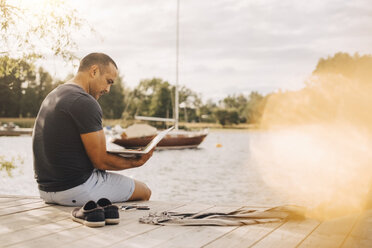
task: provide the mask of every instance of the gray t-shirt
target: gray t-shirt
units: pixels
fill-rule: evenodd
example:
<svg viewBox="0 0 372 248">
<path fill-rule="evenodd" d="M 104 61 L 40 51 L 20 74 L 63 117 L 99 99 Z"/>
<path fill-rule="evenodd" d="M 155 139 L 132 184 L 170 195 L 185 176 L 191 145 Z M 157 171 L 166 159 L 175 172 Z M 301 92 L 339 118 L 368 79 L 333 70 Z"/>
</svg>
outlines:
<svg viewBox="0 0 372 248">
<path fill-rule="evenodd" d="M 34 165 L 35 177 L 41 190 L 49 192 L 63 191 L 79 185 L 85 182 L 90 176 L 94 168 L 92 163 L 87 155 L 81 139 L 80 134 L 98 131 L 102 129 L 102 111 L 100 106 L 94 98 L 77 85 L 73 84 L 63 84 L 54 89 L 44 100 L 39 111 L 35 124 L 33 135 L 33 143 Z"/>
</svg>

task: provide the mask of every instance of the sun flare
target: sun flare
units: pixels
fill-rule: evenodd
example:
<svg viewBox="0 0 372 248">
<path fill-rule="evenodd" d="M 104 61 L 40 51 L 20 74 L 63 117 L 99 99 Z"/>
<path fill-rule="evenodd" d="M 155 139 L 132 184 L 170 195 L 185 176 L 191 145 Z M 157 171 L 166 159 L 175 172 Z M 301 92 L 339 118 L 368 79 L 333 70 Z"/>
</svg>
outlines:
<svg viewBox="0 0 372 248">
<path fill-rule="evenodd" d="M 323 219 L 352 213 L 363 209 L 368 198 L 368 193 L 371 188 L 372 176 L 372 169 L 371 165 L 372 157 L 372 119 L 370 113 L 370 106 L 372 106 L 372 86 L 367 81 L 360 78 L 347 78 L 340 75 L 324 74 L 309 79 L 308 86 L 301 90 L 273 95 L 268 101 L 262 121 L 262 126 L 272 134 L 251 145 L 252 153 L 259 165 L 262 177 L 267 184 L 288 198 L 292 203 L 305 205 L 309 207 L 309 216 Z"/>
</svg>

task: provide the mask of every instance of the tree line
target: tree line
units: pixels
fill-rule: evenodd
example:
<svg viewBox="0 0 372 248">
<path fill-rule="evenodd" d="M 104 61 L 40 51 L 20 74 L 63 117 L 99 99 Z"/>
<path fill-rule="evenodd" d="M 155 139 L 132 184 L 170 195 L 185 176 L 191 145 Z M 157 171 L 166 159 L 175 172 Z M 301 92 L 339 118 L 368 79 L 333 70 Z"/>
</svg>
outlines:
<svg viewBox="0 0 372 248">
<path fill-rule="evenodd" d="M 35 117 L 43 100 L 48 93 L 67 80 L 56 80 L 42 67 L 36 68 L 34 64 L 22 59 L 14 59 L 3 55 L 0 59 L 0 117 Z M 290 94 L 294 92 L 281 92 L 264 95 L 254 91 L 247 95 L 240 94 L 229 95 L 217 102 L 210 100 L 203 103 L 200 94 L 182 85 L 179 89 L 179 120 L 186 122 L 197 122 L 218 123 L 225 125 L 244 123 L 257 124 L 261 121 L 268 99 Z M 173 118 L 175 86 L 160 78 L 145 79 L 140 81 L 138 85 L 132 89 L 126 86 L 122 77 L 119 76 L 111 88 L 110 93 L 101 97 L 99 101 L 106 119 L 118 119 L 133 120 L 136 115 L 169 118 Z M 338 53 L 333 56 L 320 59 L 312 75 L 319 75 L 328 73 L 359 79 L 356 81 L 365 83 L 370 81 L 372 77 L 372 55 L 359 56 L 359 54 L 351 55 L 344 53 Z M 312 85 L 307 85 L 303 90 L 310 90 Z"/>
<path fill-rule="evenodd" d="M 50 73 L 41 67 L 35 67 L 35 65 L 23 59 L 15 59 L 5 56 L 0 57 L 0 117 L 36 117 L 41 104 L 46 95 L 55 88 L 68 80 L 54 80 Z M 122 119 L 131 120 L 138 115 L 145 116 L 171 118 L 173 117 L 174 105 L 175 86 L 164 80 L 159 78 L 145 79 L 140 81 L 138 85 L 133 89 L 128 88 L 123 81 L 123 78 L 119 76 L 112 86 L 109 94 L 102 96 L 99 100 L 105 118 L 110 119 Z M 179 111 L 180 121 L 191 122 L 203 122 L 227 124 L 252 123 L 258 123 L 264 107 L 265 97 L 257 92 L 252 92 L 249 96 L 239 95 L 230 95 L 218 102 L 214 102 L 210 99 L 204 104 L 199 94 L 184 86 L 179 87 Z"/>
<path fill-rule="evenodd" d="M 326 58 L 321 58 L 312 74 L 305 83 L 304 87 L 301 90 L 280 92 L 271 95 L 266 103 L 265 112 L 261 119 L 261 127 L 316 124 L 329 123 L 346 123 L 359 126 L 364 129 L 371 129 L 372 120 L 370 117 L 370 110 L 372 103 L 372 98 L 370 97 L 372 93 L 372 56 L 355 54 L 351 55 L 340 52 Z"/>
<path fill-rule="evenodd" d="M 72 36 L 73 33 L 95 33 L 94 29 L 81 17 L 76 9 L 71 9 L 64 1 L 56 2 L 47 1 L 44 5 L 39 6 L 35 14 L 32 9 L 25 8 L 21 4 L 11 3 L 6 0 L 1 0 L 0 5 L 0 23 L 1 27 L 0 32 L 0 97 L 0 117 L 35 117 L 43 100 L 48 93 L 66 80 L 56 80 L 42 67 L 36 68 L 33 62 L 44 59 L 44 54 L 52 54 L 57 57 L 63 58 L 66 62 L 77 62 L 73 51 L 77 50 L 77 45 Z M 165 80 L 158 78 L 147 79 L 143 80 L 133 89 L 127 87 L 120 76 L 112 87 L 110 94 L 102 97 L 99 101 L 103 110 L 104 118 L 115 119 L 123 118 L 129 120 L 137 115 L 173 118 L 174 104 L 174 95 L 175 87 Z M 239 95 L 231 95 L 218 102 L 208 101 L 204 105 L 199 94 L 186 87 L 182 87 L 179 91 L 180 101 L 180 121 L 191 122 L 218 122 L 222 124 L 257 123 L 260 117 L 265 98 L 257 92 L 252 92 L 249 96 Z"/>
<path fill-rule="evenodd" d="M 18 3 L 10 3 L 6 0 L 0 0 L 0 7 L 0 57 L 0 101 L 0 117 L 35 117 L 43 100 L 48 93 L 67 80 L 56 80 L 42 67 L 36 68 L 34 62 L 45 58 L 43 54 L 52 54 L 57 57 L 62 58 L 67 62 L 76 62 L 75 52 L 78 46 L 71 35 L 75 33 L 95 33 L 94 29 L 81 17 L 76 9 L 72 9 L 62 1 L 46 1 L 45 5 L 39 6 L 34 12 Z M 333 84 L 326 82 L 330 87 L 314 87 L 314 83 L 307 83 L 300 92 L 285 92 L 271 93 L 264 96 L 257 92 L 252 92 L 248 95 L 240 94 L 230 95 L 217 102 L 209 100 L 204 104 L 199 94 L 186 87 L 180 87 L 180 121 L 191 122 L 204 122 L 219 123 L 223 125 L 231 124 L 246 123 L 258 124 L 262 121 L 268 108 L 277 108 L 277 116 L 283 116 L 290 111 L 290 106 L 297 106 L 297 110 L 302 108 L 300 102 L 305 106 L 318 104 L 330 100 L 323 94 L 335 89 L 337 83 Z M 137 115 L 160 117 L 173 117 L 174 105 L 174 86 L 160 78 L 143 79 L 133 90 L 126 86 L 120 76 L 112 87 L 110 94 L 102 97 L 99 101 L 103 110 L 104 118 L 131 120 Z M 353 56 L 346 53 L 338 53 L 327 58 L 320 58 L 312 75 L 336 74 L 348 78 L 357 84 L 367 84 L 371 82 L 372 74 L 372 56 L 355 54 Z M 279 105 L 275 103 L 268 107 L 268 101 L 276 98 L 281 100 Z M 298 100 L 303 92 L 310 92 L 308 99 Z M 306 111 L 301 111 L 302 115 L 306 115 Z M 283 99 L 293 99 L 284 102 Z M 340 96 L 339 102 L 343 101 Z"/>
</svg>

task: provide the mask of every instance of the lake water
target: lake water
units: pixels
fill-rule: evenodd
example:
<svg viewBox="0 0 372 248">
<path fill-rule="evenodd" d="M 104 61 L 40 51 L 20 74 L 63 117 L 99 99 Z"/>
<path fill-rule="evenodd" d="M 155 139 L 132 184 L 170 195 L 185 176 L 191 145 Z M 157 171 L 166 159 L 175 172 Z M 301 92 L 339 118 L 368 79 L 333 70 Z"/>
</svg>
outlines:
<svg viewBox="0 0 372 248">
<path fill-rule="evenodd" d="M 269 205 L 285 203 L 284 199 L 265 184 L 262 179 L 257 163 L 252 158 L 250 152 L 250 145 L 254 144 L 254 140 L 267 134 L 263 132 L 231 131 L 216 131 L 210 133 L 198 149 L 156 151 L 151 159 L 143 167 L 117 172 L 145 182 L 152 190 L 152 200 L 190 202 L 189 201 L 222 204 L 227 203 L 240 203 L 252 205 Z M 38 195 L 37 185 L 33 177 L 31 137 L 24 136 L 22 137 L 0 137 L 0 156 L 5 156 L 8 160 L 12 158 L 16 161 L 17 168 L 13 169 L 11 178 L 5 171 L 0 171 L 0 194 Z M 219 143 L 223 147 L 216 147 Z"/>
</svg>

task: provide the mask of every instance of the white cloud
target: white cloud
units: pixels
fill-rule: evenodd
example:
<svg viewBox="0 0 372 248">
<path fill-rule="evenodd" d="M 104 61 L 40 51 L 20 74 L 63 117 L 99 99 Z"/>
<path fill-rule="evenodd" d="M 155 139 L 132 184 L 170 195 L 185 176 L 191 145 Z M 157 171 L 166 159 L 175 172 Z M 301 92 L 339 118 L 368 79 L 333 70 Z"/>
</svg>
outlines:
<svg viewBox="0 0 372 248">
<path fill-rule="evenodd" d="M 371 53 L 372 36 L 370 32 L 372 25 L 372 7 L 368 0 L 358 0 L 354 1 L 340 0 L 293 1 L 287 0 L 277 1 L 273 0 L 259 1 L 217 0 L 211 1 L 181 0 L 180 11 L 180 83 L 202 94 L 205 100 L 210 97 L 221 98 L 226 95 L 254 90 L 265 93 L 279 89 L 293 89 L 302 87 L 304 79 L 311 73 L 320 57 L 326 57 L 340 51 L 352 53 Z M 105 52 L 115 59 L 126 82 L 133 87 L 142 79 L 157 76 L 174 84 L 175 79 L 176 43 L 176 0 L 134 1 L 127 0 L 105 1 L 71 1 L 71 5 L 75 6 L 102 37 L 103 41 L 97 36 L 79 38 L 79 56 L 83 56 L 90 52 L 97 51 Z"/>
</svg>

